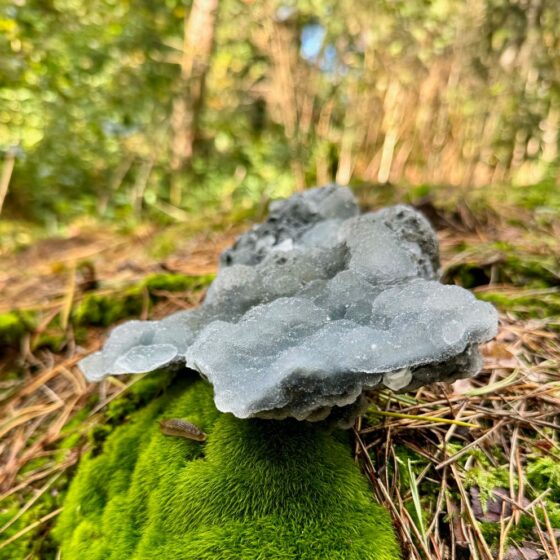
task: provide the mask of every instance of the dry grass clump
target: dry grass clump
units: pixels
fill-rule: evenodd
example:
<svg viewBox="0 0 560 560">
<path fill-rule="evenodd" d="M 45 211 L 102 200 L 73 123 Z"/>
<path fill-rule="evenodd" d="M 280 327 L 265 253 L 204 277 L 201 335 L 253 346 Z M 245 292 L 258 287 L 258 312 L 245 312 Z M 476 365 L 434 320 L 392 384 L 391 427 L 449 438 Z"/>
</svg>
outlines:
<svg viewBox="0 0 560 560">
<path fill-rule="evenodd" d="M 420 389 L 415 395 L 376 394 L 373 398 L 375 404 L 368 416 L 356 425 L 356 457 L 364 466 L 378 499 L 391 510 L 408 558 L 542 558 L 559 559 L 560 511 L 557 500 L 560 493 L 560 445 L 558 436 L 560 415 L 560 345 L 557 335 L 546 328 L 546 321 L 515 322 L 503 315 L 498 338 L 484 347 L 485 368 L 475 379 L 458 381 L 452 385 L 438 384 Z"/>
</svg>

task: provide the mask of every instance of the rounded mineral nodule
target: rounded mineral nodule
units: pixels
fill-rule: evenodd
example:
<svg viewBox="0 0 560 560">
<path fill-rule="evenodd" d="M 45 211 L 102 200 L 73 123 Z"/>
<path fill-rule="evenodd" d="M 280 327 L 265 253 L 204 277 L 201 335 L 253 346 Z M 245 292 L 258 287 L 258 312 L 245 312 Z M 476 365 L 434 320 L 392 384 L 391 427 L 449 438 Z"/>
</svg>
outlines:
<svg viewBox="0 0 560 560">
<path fill-rule="evenodd" d="M 497 331 L 497 313 L 490 304 L 477 300 L 469 291 L 456 286 L 446 286 L 437 281 L 439 263 L 437 237 L 426 219 L 412 208 L 400 205 L 361 215 L 350 189 L 332 185 L 299 193 L 286 200 L 272 203 L 268 220 L 245 233 L 222 255 L 220 270 L 199 309 L 178 312 L 159 321 L 131 321 L 114 329 L 103 350 L 82 360 L 81 367 L 89 380 L 98 381 L 106 375 L 152 371 L 179 362 L 201 373 L 213 385 L 216 408 L 242 418 L 256 417 L 282 419 L 320 420 L 330 415 L 344 425 L 363 408 L 363 392 L 382 386 L 401 392 L 424 384 L 470 376 L 481 368 L 477 345 L 494 337 Z"/>
</svg>

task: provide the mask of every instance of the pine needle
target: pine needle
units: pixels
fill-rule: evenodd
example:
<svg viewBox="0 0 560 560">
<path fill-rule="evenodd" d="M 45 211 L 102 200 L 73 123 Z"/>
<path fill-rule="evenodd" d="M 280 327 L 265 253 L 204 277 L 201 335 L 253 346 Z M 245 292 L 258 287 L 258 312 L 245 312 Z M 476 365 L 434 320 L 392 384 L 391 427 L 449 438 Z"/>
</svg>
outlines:
<svg viewBox="0 0 560 560">
<path fill-rule="evenodd" d="M 67 289 L 65 293 L 61 311 L 60 313 L 61 317 L 61 325 L 63 330 L 67 329 L 70 316 L 72 309 L 74 298 L 76 283 L 76 266 L 72 265 L 70 269 Z"/>
<path fill-rule="evenodd" d="M 439 423 L 456 425 L 472 429 L 480 428 L 479 425 L 453 419 L 447 419 L 447 418 L 407 414 L 388 411 L 374 410 L 369 410 L 367 413 L 376 415 L 390 417 L 406 419 L 417 420 L 425 422 Z"/>
<path fill-rule="evenodd" d="M 427 545 L 427 537 L 426 530 L 424 525 L 423 514 L 420 499 L 417 483 L 417 480 L 415 476 L 412 468 L 412 464 L 409 458 L 407 464 L 410 483 L 410 488 L 418 524 L 418 527 L 425 545 Z"/>
<path fill-rule="evenodd" d="M 61 507 L 42 517 L 38 520 L 32 523 L 0 544 L 0 549 L 4 548 L 38 526 L 56 516 L 61 512 L 63 508 Z"/>
</svg>

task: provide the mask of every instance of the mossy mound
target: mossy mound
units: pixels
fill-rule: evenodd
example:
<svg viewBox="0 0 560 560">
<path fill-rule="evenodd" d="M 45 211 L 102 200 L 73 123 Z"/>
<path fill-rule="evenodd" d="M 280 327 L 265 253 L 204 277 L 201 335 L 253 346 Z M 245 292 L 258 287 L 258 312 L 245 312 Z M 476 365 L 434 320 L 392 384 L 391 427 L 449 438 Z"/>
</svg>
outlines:
<svg viewBox="0 0 560 560">
<path fill-rule="evenodd" d="M 196 276 L 191 276 L 172 273 L 150 274 L 142 280 L 124 289 L 120 292 L 107 294 L 99 293 L 88 293 L 77 306 L 73 309 L 71 318 L 74 326 L 110 326 L 124 318 L 140 315 L 143 307 L 146 303 L 146 297 L 152 304 L 159 299 L 159 292 L 184 292 L 189 291 L 196 292 L 207 287 L 215 277 L 211 274 Z"/>
<path fill-rule="evenodd" d="M 160 558 L 165 560 L 244 559 L 327 559 L 391 560 L 401 558 L 388 513 L 373 501 L 371 491 L 351 456 L 349 441 L 343 432 L 330 433 L 325 426 L 293 421 L 243 421 L 218 412 L 213 404 L 211 387 L 199 379 L 189 378 L 175 383 L 161 396 L 133 415 L 107 438 L 101 451 L 91 452 L 83 458 L 67 497 L 55 534 L 61 545 L 63 559 L 95 560 Z M 182 417 L 197 425 L 209 435 L 206 444 L 160 434 L 157 419 Z"/>
</svg>

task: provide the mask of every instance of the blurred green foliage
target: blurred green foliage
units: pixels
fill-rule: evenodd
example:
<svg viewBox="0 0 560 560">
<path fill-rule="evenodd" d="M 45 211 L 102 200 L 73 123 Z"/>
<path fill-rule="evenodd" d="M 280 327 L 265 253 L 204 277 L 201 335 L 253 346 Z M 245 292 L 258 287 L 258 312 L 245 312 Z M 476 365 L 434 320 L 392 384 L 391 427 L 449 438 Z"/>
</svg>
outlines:
<svg viewBox="0 0 560 560">
<path fill-rule="evenodd" d="M 78 340 L 84 339 L 86 333 L 83 328 L 93 326 L 110 326 L 125 318 L 139 317 L 144 308 L 150 308 L 167 293 L 197 293 L 208 286 L 214 278 L 213 274 L 192 276 L 173 273 L 155 273 L 147 276 L 140 281 L 108 293 L 87 293 L 72 307 L 70 319 Z M 19 347 L 24 336 L 32 334 L 38 326 L 40 314 L 36 311 L 24 310 L 0 313 L 0 357 L 4 351 Z M 32 341 L 31 349 L 49 348 L 57 353 L 67 344 L 67 331 L 61 324 L 61 316 L 54 315 L 45 327 Z"/>
<path fill-rule="evenodd" d="M 216 24 L 212 24 L 214 52 L 204 65 L 205 85 L 194 152 L 186 167 L 174 178 L 170 163 L 174 101 L 181 93 L 181 63 L 191 3 L 178 0 L 7 0 L 0 5 L 0 156 L 15 149 L 17 158 L 2 216 L 31 219 L 55 227 L 85 213 L 118 222 L 144 217 L 166 220 L 184 219 L 203 208 L 245 206 L 309 185 L 330 181 L 436 183 L 480 185 L 502 182 L 533 183 L 545 180 L 545 187 L 523 194 L 529 204 L 539 204 L 543 189 L 557 189 L 558 150 L 560 111 L 560 13 L 552 1 L 482 0 L 466 3 L 455 0 L 376 1 L 292 0 L 220 0 Z M 182 193 L 180 204 L 169 205 L 171 184 L 178 180 Z"/>
</svg>

